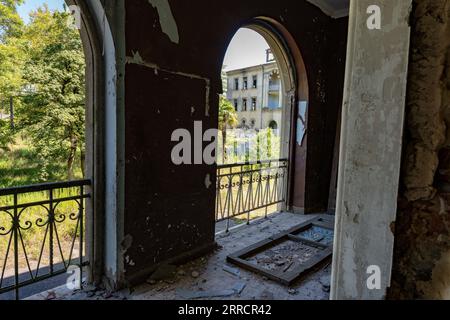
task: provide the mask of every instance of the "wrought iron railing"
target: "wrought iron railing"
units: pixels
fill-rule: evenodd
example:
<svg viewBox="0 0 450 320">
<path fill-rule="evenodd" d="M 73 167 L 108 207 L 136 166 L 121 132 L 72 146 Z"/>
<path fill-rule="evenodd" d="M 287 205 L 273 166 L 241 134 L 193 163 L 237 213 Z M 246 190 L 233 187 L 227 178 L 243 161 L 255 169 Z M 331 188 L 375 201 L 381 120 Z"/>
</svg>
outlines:
<svg viewBox="0 0 450 320">
<path fill-rule="evenodd" d="M 88 188 L 91 184 L 88 180 L 44 184 L 4 189 L 0 189 L 0 294 L 15 290 L 15 298 L 19 299 L 19 289 L 29 285 L 66 272 L 71 265 L 79 267 L 79 280 L 83 279 L 83 267 L 88 263 L 84 261 L 85 245 L 84 235 L 85 231 L 85 200 L 91 197 Z"/>
<path fill-rule="evenodd" d="M 260 215 L 267 217 L 269 208 L 285 202 L 286 196 L 286 181 L 288 169 L 288 159 L 281 159 L 279 160 L 271 160 L 252 163 L 243 163 L 218 166 L 217 172 L 216 217 L 217 222 L 226 220 L 226 230 L 229 231 L 231 218 L 243 217 L 249 223 L 251 219 L 251 212 L 260 211 Z"/>
</svg>

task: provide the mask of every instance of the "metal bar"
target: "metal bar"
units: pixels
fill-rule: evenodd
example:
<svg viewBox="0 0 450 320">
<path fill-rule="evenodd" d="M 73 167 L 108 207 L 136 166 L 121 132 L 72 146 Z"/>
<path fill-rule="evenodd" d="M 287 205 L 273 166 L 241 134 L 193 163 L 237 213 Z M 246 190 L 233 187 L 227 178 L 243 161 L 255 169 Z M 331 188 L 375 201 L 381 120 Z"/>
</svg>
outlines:
<svg viewBox="0 0 450 320">
<path fill-rule="evenodd" d="M 84 213 L 84 200 L 80 200 L 79 205 L 79 209 L 80 229 L 80 253 L 79 257 L 80 273 L 80 289 L 82 288 L 83 270 L 82 266 L 83 264 L 83 253 L 84 233 L 84 221 L 83 217 Z M 84 187 L 80 185 L 80 195 L 83 195 L 84 191 Z"/>
<path fill-rule="evenodd" d="M 53 266 L 53 236 L 54 216 L 53 193 L 53 189 L 49 189 L 49 215 L 48 219 L 49 225 L 49 250 L 50 270 L 50 274 L 53 274 L 54 271 Z"/>
<path fill-rule="evenodd" d="M 43 191 L 47 191 L 50 189 L 60 189 L 74 187 L 78 187 L 83 185 L 86 186 L 91 186 L 91 180 L 77 180 L 75 181 L 71 181 L 51 183 L 38 184 L 34 185 L 25 186 L 0 189 L 0 196 L 4 196 L 18 194 L 34 192 Z"/>
<path fill-rule="evenodd" d="M 37 206 L 40 206 L 45 205 L 50 203 L 49 199 L 44 201 L 34 202 L 32 202 L 24 204 L 19 204 L 16 206 L 12 206 L 0 207 L 0 211 L 6 211 L 11 210 L 15 208 L 20 209 Z M 63 198 L 59 198 L 53 199 L 53 202 L 56 203 L 65 202 L 73 200 L 85 199 L 90 198 L 90 195 L 86 194 L 81 197 L 80 196 L 76 196 Z"/>
<path fill-rule="evenodd" d="M 85 228 L 84 224 L 85 200 L 91 197 L 85 188 L 91 185 L 90 179 L 55 183 L 51 183 L 4 189 L 0 189 L 0 196 L 11 197 L 11 205 L 1 207 L 0 211 L 8 213 L 11 218 L 11 231 L 1 236 L 9 236 L 9 240 L 2 269 L 0 283 L 0 293 L 14 291 L 16 300 L 20 298 L 20 288 L 52 277 L 66 272 L 72 259 L 73 243 L 69 253 L 69 263 L 66 263 L 64 250 L 58 232 L 57 225 L 66 221 L 76 221 L 75 240 L 79 232 L 79 262 L 81 279 L 83 275 L 82 267 L 89 264 L 85 259 L 84 237 Z M 38 262 L 35 270 L 31 270 L 27 248 L 29 244 L 24 240 L 25 232 L 30 229 L 34 224 L 43 235 L 43 240 L 38 244 L 32 244 L 40 247 Z M 61 203 L 75 201 L 78 205 L 78 217 L 73 216 L 72 212 L 57 214 L 56 209 Z M 41 207 L 47 209 L 47 217 L 29 221 L 25 215 L 28 208 Z M 43 201 L 20 203 L 21 195 L 30 193 L 42 193 Z M 4 276 L 11 249 L 14 249 L 13 274 L 5 283 Z M 54 243 L 56 239 L 63 263 L 55 260 L 55 250 Z M 29 271 L 19 275 L 19 269 L 22 263 L 22 254 Z M 46 247 L 49 251 L 48 255 L 49 261 L 42 266 L 41 265 L 43 255 L 47 256 Z M 67 188 L 70 194 L 77 194 L 74 196 L 60 197 Z M 8 287 L 2 288 L 3 283 Z M 32 278 L 27 277 L 28 272 Z M 20 249 L 24 252 L 19 254 Z M 24 221 L 21 227 L 21 220 Z"/>
<path fill-rule="evenodd" d="M 272 160 L 234 164 L 219 167 L 217 172 L 216 213 L 216 221 L 220 221 L 242 215 L 246 214 L 247 225 L 251 220 L 251 212 L 260 209 L 264 209 L 264 216 L 268 217 L 268 210 L 270 206 L 285 202 L 285 193 L 283 189 L 284 184 L 279 182 L 284 180 L 288 168 L 286 160 Z M 226 189 L 225 195 L 220 191 Z M 227 223 L 227 231 L 229 227 L 229 220 Z M 220 203 L 224 203 L 223 207 Z M 238 176 L 238 181 L 235 181 Z M 248 176 L 248 179 L 243 178 Z"/>
<path fill-rule="evenodd" d="M 19 271 L 18 250 L 18 234 L 19 222 L 18 211 L 16 207 L 14 210 L 13 228 L 14 246 L 14 264 L 15 284 L 16 288 L 15 289 L 15 299 L 19 301 L 19 290 L 18 286 L 19 282 Z M 17 194 L 14 194 L 14 204 L 17 205 L 18 198 Z"/>
<path fill-rule="evenodd" d="M 275 160 L 268 160 L 252 162 L 243 162 L 232 164 L 224 165 L 220 165 L 216 167 L 219 169 L 223 169 L 231 167 L 242 166 L 248 166 L 266 164 L 272 162 L 286 162 L 289 160 L 287 159 L 279 159 Z"/>
</svg>

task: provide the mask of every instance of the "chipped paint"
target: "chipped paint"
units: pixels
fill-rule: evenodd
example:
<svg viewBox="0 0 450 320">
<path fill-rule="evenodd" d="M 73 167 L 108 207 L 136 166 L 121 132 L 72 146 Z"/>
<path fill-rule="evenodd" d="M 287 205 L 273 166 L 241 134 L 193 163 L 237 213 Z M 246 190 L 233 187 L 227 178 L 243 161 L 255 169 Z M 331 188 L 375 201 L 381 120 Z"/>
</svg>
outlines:
<svg viewBox="0 0 450 320">
<path fill-rule="evenodd" d="M 157 9 L 159 17 L 161 28 L 164 33 L 168 36 L 173 43 L 179 44 L 180 37 L 179 36 L 178 28 L 169 3 L 168 0 L 149 0 L 149 2 L 153 7 Z"/>
<path fill-rule="evenodd" d="M 205 116 L 208 117 L 210 116 L 210 98 L 211 84 L 211 80 L 205 77 L 198 75 L 182 72 L 169 70 L 164 68 L 159 67 L 157 64 L 151 63 L 144 60 L 136 50 L 136 52 L 132 51 L 133 55 L 132 57 L 128 56 L 125 58 L 126 64 L 134 64 L 142 66 L 153 69 L 156 75 L 160 71 L 189 78 L 192 79 L 196 79 L 205 81 L 205 88 L 206 92 L 205 103 Z"/>
<path fill-rule="evenodd" d="M 207 174 L 205 178 L 205 185 L 208 190 L 211 186 L 212 185 L 211 178 L 210 174 Z"/>
</svg>

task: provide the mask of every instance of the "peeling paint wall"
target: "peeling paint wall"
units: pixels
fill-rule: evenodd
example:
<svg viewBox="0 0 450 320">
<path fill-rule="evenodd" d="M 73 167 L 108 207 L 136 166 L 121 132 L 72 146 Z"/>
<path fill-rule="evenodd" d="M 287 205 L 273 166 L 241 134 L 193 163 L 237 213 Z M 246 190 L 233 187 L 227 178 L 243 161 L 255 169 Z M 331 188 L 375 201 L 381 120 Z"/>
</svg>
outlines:
<svg viewBox="0 0 450 320">
<path fill-rule="evenodd" d="M 450 158 L 450 14 L 450 2 L 445 0 L 414 0 L 414 9 L 411 17 L 412 33 L 407 99 L 407 126 L 405 134 L 406 147 L 404 151 L 398 216 L 396 224 L 395 250 L 392 287 L 390 293 L 390 299 L 450 299 Z"/>
<path fill-rule="evenodd" d="M 342 92 L 344 50 L 337 51 L 335 46 L 339 43 L 345 47 L 346 19 L 335 20 L 322 13 L 320 9 L 305 1 L 282 0 L 277 2 L 254 0 L 243 1 L 231 0 L 224 6 L 207 0 L 185 1 L 127 0 L 125 4 L 126 20 L 125 111 L 125 203 L 124 234 L 132 236 L 133 241 L 124 253 L 125 277 L 132 282 L 139 281 L 160 263 L 214 244 L 214 224 L 216 167 L 206 165 L 194 165 L 174 166 L 171 160 L 171 150 L 177 143 L 171 143 L 171 135 L 174 130 L 180 128 L 188 129 L 194 138 L 194 121 L 202 121 L 204 130 L 218 127 L 218 96 L 222 91 L 221 71 L 223 58 L 230 41 L 238 29 L 253 18 L 263 15 L 279 22 L 291 33 L 302 53 L 310 80 L 309 143 L 322 145 L 308 150 L 307 160 L 312 173 L 305 184 L 319 197 L 325 210 L 327 203 L 337 116 L 341 103 L 339 96 Z M 342 70 L 342 74 L 336 74 L 335 70 Z"/>
</svg>

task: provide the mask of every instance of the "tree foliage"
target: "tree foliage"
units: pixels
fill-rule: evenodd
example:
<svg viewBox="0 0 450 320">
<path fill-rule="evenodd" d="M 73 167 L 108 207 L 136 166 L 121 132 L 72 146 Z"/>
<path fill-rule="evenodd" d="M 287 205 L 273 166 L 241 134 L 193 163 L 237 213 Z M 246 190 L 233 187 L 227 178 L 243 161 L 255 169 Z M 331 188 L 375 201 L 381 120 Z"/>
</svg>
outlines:
<svg viewBox="0 0 450 320">
<path fill-rule="evenodd" d="M 40 180 L 45 181 L 52 177 L 66 177 L 71 180 L 74 176 L 74 166 L 76 162 L 83 170 L 85 147 L 85 62 L 82 44 L 78 31 L 72 27 L 70 14 L 63 12 L 51 12 L 46 5 L 30 14 L 30 24 L 24 25 L 17 13 L 16 7 L 23 1 L 0 0 L 0 104 L 3 100 L 4 110 L 8 114 L 9 99 L 13 96 L 15 109 L 16 129 L 12 131 L 7 121 L 0 121 L 0 147 L 11 144 L 17 135 L 24 136 L 30 143 L 40 167 Z M 55 163 L 66 163 L 66 172 L 54 173 Z"/>
<path fill-rule="evenodd" d="M 223 163 L 226 163 L 227 156 L 225 147 L 226 145 L 227 133 L 227 128 L 231 128 L 235 127 L 238 123 L 238 119 L 236 111 L 233 105 L 225 97 L 221 95 L 219 98 L 219 129 L 222 133 L 223 159 L 222 158 Z"/>
<path fill-rule="evenodd" d="M 25 1 L 21 0 L 0 0 L 0 43 L 4 43 L 6 39 L 19 36 L 21 32 L 23 26 L 23 22 L 17 12 L 17 6 L 22 4 Z"/>
<path fill-rule="evenodd" d="M 23 77 L 27 85 L 27 90 L 23 105 L 18 112 L 19 128 L 28 134 L 38 152 L 42 166 L 43 180 L 48 173 L 52 161 L 65 161 L 67 165 L 67 178 L 72 180 L 74 164 L 78 153 L 81 163 L 84 159 L 85 119 L 85 63 L 82 44 L 78 31 L 70 27 L 68 13 L 51 12 L 44 7 L 32 15 L 31 23 L 26 27 L 23 37 L 26 41 L 26 47 L 29 58 L 25 64 Z"/>
</svg>

